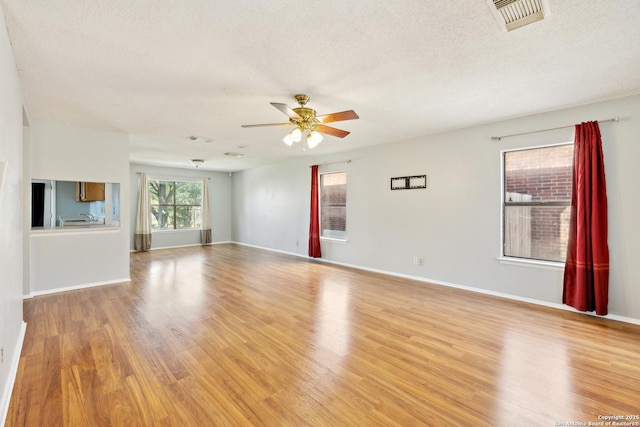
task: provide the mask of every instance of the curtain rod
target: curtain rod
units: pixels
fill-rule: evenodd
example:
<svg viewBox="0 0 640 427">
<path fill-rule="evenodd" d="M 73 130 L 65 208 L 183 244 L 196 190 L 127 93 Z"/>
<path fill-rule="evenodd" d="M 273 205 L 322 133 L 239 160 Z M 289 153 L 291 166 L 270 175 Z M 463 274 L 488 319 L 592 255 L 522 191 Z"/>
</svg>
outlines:
<svg viewBox="0 0 640 427">
<path fill-rule="evenodd" d="M 317 166 L 321 166 L 337 164 L 342 163 L 351 163 L 351 159 L 349 159 L 347 160 L 334 162 L 326 163 L 317 164 Z M 313 165 L 308 166 L 311 168 Z"/>
<path fill-rule="evenodd" d="M 576 125 L 566 125 L 568 126 L 563 126 L 552 128 L 538 130 L 520 133 L 501 136 L 495 137 L 491 137 L 491 141 L 499 141 L 504 138 L 506 138 L 530 134 L 550 131 L 574 127 Z M 599 120 L 598 123 L 615 122 L 619 121 L 618 116 L 613 118 L 604 120 Z"/>
<path fill-rule="evenodd" d="M 211 178 L 210 177 L 188 176 L 172 176 L 170 175 L 152 174 L 144 172 L 136 172 L 137 176 L 143 173 L 146 173 L 148 177 L 151 176 L 151 177 L 155 177 L 157 179 L 164 179 L 168 180 L 170 179 L 178 181 L 187 179 L 191 179 L 198 180 L 204 178 L 208 179 L 206 180 L 211 180 Z"/>
</svg>

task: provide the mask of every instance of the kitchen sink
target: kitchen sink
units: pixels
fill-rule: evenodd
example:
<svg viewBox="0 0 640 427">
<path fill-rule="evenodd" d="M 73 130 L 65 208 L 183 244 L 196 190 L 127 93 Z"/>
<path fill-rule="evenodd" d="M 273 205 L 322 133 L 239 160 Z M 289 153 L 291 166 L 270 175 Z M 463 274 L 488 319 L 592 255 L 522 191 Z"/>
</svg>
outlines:
<svg viewBox="0 0 640 427">
<path fill-rule="evenodd" d="M 100 225 L 104 225 L 104 218 L 91 218 L 81 215 L 68 215 L 64 216 L 60 216 L 59 220 L 60 226 L 85 226 Z"/>
</svg>

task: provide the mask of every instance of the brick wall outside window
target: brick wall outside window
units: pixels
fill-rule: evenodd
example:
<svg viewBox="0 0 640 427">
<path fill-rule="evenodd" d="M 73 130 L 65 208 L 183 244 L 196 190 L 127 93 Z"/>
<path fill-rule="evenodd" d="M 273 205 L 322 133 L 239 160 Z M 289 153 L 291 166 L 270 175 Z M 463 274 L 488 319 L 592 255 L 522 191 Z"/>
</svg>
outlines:
<svg viewBox="0 0 640 427">
<path fill-rule="evenodd" d="M 573 145 L 564 145 L 509 152 L 505 153 L 505 202 L 511 198 L 515 201 L 529 202 L 563 202 L 570 203 L 572 179 Z M 564 261 L 566 250 L 570 212 L 570 206 L 552 206 L 510 207 L 506 203 L 505 218 L 518 216 L 526 217 L 526 221 L 521 218 L 522 229 L 530 226 L 525 238 L 530 242 L 518 245 L 519 249 L 514 251 L 522 253 L 507 254 L 504 255 L 520 256 L 528 258 L 558 261 Z M 509 238 L 509 225 L 505 223 L 505 239 Z M 508 210 L 515 211 L 508 214 Z"/>
<path fill-rule="evenodd" d="M 320 182 L 321 194 L 320 196 L 321 230 L 322 235 L 326 237 L 346 237 L 346 172 L 331 173 L 322 174 Z"/>
</svg>

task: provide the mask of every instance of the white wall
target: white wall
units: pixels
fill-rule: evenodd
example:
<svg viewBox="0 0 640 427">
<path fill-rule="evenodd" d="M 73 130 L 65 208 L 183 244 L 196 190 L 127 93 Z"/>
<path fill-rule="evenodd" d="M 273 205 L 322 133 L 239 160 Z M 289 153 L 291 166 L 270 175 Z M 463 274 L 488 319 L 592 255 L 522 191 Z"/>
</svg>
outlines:
<svg viewBox="0 0 640 427">
<path fill-rule="evenodd" d="M 121 216 L 120 229 L 115 231 L 93 231 L 46 233 L 32 233 L 30 243 L 31 247 L 30 268 L 30 294 L 39 294 L 69 288 L 119 282 L 129 280 L 129 260 L 128 247 L 129 225 L 128 207 L 129 193 L 129 138 L 126 134 L 104 131 L 40 121 L 32 121 L 30 131 L 31 177 L 35 179 L 120 183 L 121 199 Z"/>
<path fill-rule="evenodd" d="M 569 141 L 573 141 L 573 128 L 493 141 L 490 137 L 568 125 L 585 121 L 620 117 L 620 123 L 602 123 L 601 130 L 603 139 L 609 203 L 609 241 L 611 260 L 609 313 L 640 320 L 640 272 L 634 265 L 640 257 L 640 222 L 636 220 L 640 206 L 637 185 L 640 180 L 640 145 L 637 141 L 640 130 L 640 96 L 635 96 L 550 113 L 537 115 L 375 147 L 323 158 L 304 158 L 236 173 L 233 182 L 233 241 L 306 255 L 308 233 L 310 164 L 352 159 L 338 167 L 348 170 L 347 217 L 348 243 L 322 241 L 323 259 L 347 264 L 550 303 L 561 303 L 563 271 L 500 263 L 497 259 L 500 253 L 500 150 Z M 428 188 L 424 190 L 389 191 L 390 177 L 427 174 Z M 413 256 L 424 257 L 425 266 L 412 265 Z M 336 143 L 329 138 L 323 144 Z"/>
<path fill-rule="evenodd" d="M 232 186 L 233 202 L 232 238 L 234 241 L 296 253 L 307 254 L 308 243 L 309 209 L 310 162 L 299 161 L 252 169 L 234 173 Z"/>
<path fill-rule="evenodd" d="M 0 425 L 4 425 L 4 421 L 19 357 L 24 330 L 22 307 L 23 265 L 23 146 L 22 142 L 23 130 L 22 95 L 18 76 L 5 25 L 4 17 L 0 7 L 0 230 L 0 348 L 4 353 L 3 361 L 0 365 Z"/>
<path fill-rule="evenodd" d="M 23 295 L 28 295 L 30 292 L 30 243 L 31 209 L 31 187 L 30 154 L 30 146 L 29 139 L 30 129 L 26 124 L 23 127 L 23 209 L 22 207 L 23 226 Z M 23 122 L 27 122 L 27 118 L 23 118 Z"/>
<path fill-rule="evenodd" d="M 130 167 L 130 191 L 129 210 L 131 219 L 129 244 L 130 250 L 134 250 L 134 239 L 139 189 L 139 173 L 146 173 L 148 177 L 156 178 L 175 179 L 208 178 L 213 242 L 229 242 L 231 238 L 231 183 L 233 178 L 228 173 L 208 171 L 200 169 L 188 169 L 159 167 L 132 163 Z M 180 230 L 152 233 L 152 249 L 197 245 L 201 243 L 200 230 Z"/>
</svg>

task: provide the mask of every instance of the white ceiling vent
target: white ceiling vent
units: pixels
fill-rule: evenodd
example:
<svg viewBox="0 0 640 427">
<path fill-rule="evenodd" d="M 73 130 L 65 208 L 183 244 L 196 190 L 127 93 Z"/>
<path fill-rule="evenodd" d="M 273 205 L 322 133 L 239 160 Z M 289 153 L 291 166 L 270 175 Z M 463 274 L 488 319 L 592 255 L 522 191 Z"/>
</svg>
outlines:
<svg viewBox="0 0 640 427">
<path fill-rule="evenodd" d="M 506 31 L 510 31 L 540 20 L 549 15 L 549 8 L 546 0 L 486 0 L 501 27 Z"/>
<path fill-rule="evenodd" d="M 213 142 L 213 139 L 203 137 L 195 136 L 189 136 L 188 135 L 187 140 L 191 142 L 205 143 L 209 143 Z"/>
</svg>

